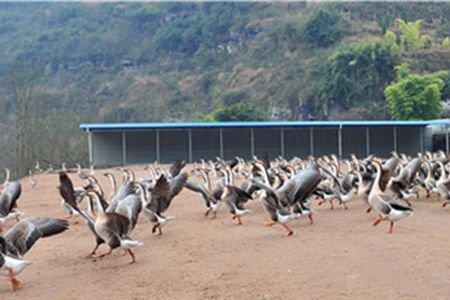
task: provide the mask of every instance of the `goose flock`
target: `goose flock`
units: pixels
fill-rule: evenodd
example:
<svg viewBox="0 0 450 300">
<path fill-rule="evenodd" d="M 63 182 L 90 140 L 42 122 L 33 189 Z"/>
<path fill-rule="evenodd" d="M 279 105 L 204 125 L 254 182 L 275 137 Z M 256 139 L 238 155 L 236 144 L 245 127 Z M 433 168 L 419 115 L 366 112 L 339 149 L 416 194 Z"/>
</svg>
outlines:
<svg viewBox="0 0 450 300">
<path fill-rule="evenodd" d="M 271 227 L 279 224 L 286 232 L 286 236 L 292 236 L 294 232 L 288 224 L 300 218 L 307 218 L 310 224 L 314 224 L 313 201 L 317 201 L 317 205 L 329 205 L 331 210 L 340 207 L 347 210 L 352 201 L 361 201 L 368 207 L 366 212 L 375 214 L 372 224 L 376 226 L 385 220 L 389 225 L 387 232 L 392 234 L 397 221 L 413 215 L 413 199 L 419 198 L 421 191 L 425 199 L 435 195 L 441 199 L 443 208 L 450 202 L 450 163 L 447 155 L 441 151 L 435 153 L 425 152 L 413 157 L 393 152 L 391 157 L 384 159 L 371 155 L 361 159 L 352 154 L 350 159 L 340 159 L 335 155 L 301 159 L 296 157 L 289 160 L 279 156 L 271 161 L 266 154 L 247 161 L 239 157 L 227 161 L 220 159 L 195 163 L 187 170 L 185 161 L 177 161 L 168 167 L 154 163 L 145 166 L 146 176 L 137 178 L 132 169 L 124 168 L 100 174 L 107 177 L 111 186 L 111 193 L 106 194 L 97 177 L 99 173 L 92 167 L 88 170 L 83 170 L 80 165 L 69 171 L 64 163 L 61 169 L 47 171 L 58 175 L 59 181 L 58 191 L 61 197 L 61 206 L 66 214 L 65 218 L 35 216 L 25 217 L 18 207 L 22 189 L 20 181 L 11 181 L 9 169 L 5 169 L 5 178 L 0 195 L 0 273 L 8 278 L 14 292 L 23 286 L 16 276 L 31 264 L 23 257 L 39 239 L 59 234 L 78 223 L 83 218 L 94 240 L 92 251 L 86 248 L 87 257 L 96 260 L 110 255 L 115 250 L 121 249 L 130 259 L 130 265 L 136 262 L 136 248 L 144 244 L 132 237 L 140 216 L 149 221 L 149 233 L 163 235 L 163 227 L 176 217 L 168 214 L 171 204 L 184 188 L 197 195 L 204 202 L 205 210 L 202 214 L 206 220 L 218 218 L 218 212 L 225 207 L 235 225 L 243 225 L 247 215 L 252 214 L 250 202 L 260 202 L 267 214 L 266 226 Z M 70 172 L 84 183 L 78 187 L 73 184 Z M 29 176 L 44 172 L 37 163 Z M 108 250 L 98 254 L 99 247 L 104 244 Z M 37 180 L 33 177 L 31 188 L 36 186 Z M 121 174 L 121 180 L 115 177 Z"/>
</svg>

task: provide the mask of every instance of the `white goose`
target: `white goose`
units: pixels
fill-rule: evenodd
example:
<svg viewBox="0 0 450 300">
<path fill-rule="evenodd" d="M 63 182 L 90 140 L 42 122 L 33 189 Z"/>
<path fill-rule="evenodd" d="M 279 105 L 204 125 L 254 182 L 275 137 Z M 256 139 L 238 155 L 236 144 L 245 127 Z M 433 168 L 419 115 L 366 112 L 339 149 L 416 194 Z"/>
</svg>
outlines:
<svg viewBox="0 0 450 300">
<path fill-rule="evenodd" d="M 413 211 L 410 207 L 406 207 L 395 203 L 393 199 L 382 192 L 379 185 L 381 176 L 381 166 L 380 162 L 374 160 L 373 163 L 376 169 L 376 177 L 369 195 L 368 199 L 369 205 L 380 215 L 374 220 L 373 226 L 378 225 L 381 221 L 386 220 L 390 220 L 390 227 L 388 233 L 393 233 L 394 223 L 395 222 L 401 219 L 412 215 Z"/>
</svg>

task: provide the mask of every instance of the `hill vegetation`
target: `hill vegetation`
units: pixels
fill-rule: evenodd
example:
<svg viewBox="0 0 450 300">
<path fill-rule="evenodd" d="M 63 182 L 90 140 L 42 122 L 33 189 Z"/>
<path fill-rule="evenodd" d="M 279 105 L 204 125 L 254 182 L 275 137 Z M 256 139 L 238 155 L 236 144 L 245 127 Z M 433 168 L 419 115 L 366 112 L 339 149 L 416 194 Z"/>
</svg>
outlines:
<svg viewBox="0 0 450 300">
<path fill-rule="evenodd" d="M 257 108 L 256 119 L 372 119 L 393 117 L 385 97 L 385 88 L 396 80 L 395 67 L 405 62 L 409 65 L 411 74 L 425 75 L 450 69 L 450 4 L 446 3 L 218 3 L 0 3 L 0 165 L 10 165 L 22 174 L 38 159 L 56 165 L 62 162 L 86 161 L 86 141 L 77 124 L 84 121 L 98 122 L 163 121 L 206 119 L 228 106 L 238 107 L 244 103 Z M 442 78 L 441 101 L 449 97 L 449 77 Z"/>
</svg>

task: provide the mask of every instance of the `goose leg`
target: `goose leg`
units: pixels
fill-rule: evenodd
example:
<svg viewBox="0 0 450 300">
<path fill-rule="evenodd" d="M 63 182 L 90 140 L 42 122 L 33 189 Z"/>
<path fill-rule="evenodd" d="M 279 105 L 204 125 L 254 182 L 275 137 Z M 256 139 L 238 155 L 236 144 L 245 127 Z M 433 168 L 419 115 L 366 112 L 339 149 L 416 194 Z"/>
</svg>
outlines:
<svg viewBox="0 0 450 300">
<path fill-rule="evenodd" d="M 442 207 L 446 207 L 448 203 L 449 202 L 444 202 L 442 205 Z"/>
<path fill-rule="evenodd" d="M 153 235 L 156 231 L 156 229 L 160 227 L 160 224 L 159 223 L 155 224 L 152 228 L 152 233 Z"/>
<path fill-rule="evenodd" d="M 103 257 L 111 255 L 113 250 L 111 248 L 109 251 L 98 256 L 98 258 L 103 258 Z"/>
<path fill-rule="evenodd" d="M 205 213 L 204 216 L 205 218 L 210 214 L 211 210 L 212 209 L 208 209 Z"/>
<path fill-rule="evenodd" d="M 289 228 L 286 224 L 282 224 L 283 227 L 288 231 L 286 235 L 286 236 L 290 236 L 294 234 L 293 233 L 292 229 Z"/>
<path fill-rule="evenodd" d="M 326 200 L 321 200 L 318 204 L 318 206 L 321 206 L 325 201 Z"/>
<path fill-rule="evenodd" d="M 394 226 L 394 222 L 392 221 L 391 220 L 390 225 L 388 233 L 391 234 L 393 233 Z"/>
<path fill-rule="evenodd" d="M 343 202 L 344 209 L 347 210 L 348 210 L 348 208 L 346 204 L 344 203 Z"/>
<path fill-rule="evenodd" d="M 334 208 L 334 204 L 332 200 L 330 200 L 330 209 L 333 210 Z"/>
<path fill-rule="evenodd" d="M 403 199 L 409 207 L 412 207 L 412 205 L 410 201 L 405 199 Z"/>
<path fill-rule="evenodd" d="M 126 250 L 130 256 L 131 256 L 132 260 L 129 264 L 134 264 L 136 261 L 135 255 L 133 251 L 130 249 L 126 249 Z"/>
<path fill-rule="evenodd" d="M 379 216 L 374 220 L 373 225 L 373 226 L 377 226 L 380 222 L 386 219 L 387 218 L 383 216 Z"/>
<path fill-rule="evenodd" d="M 237 222 L 238 220 L 238 225 L 242 225 L 242 222 L 240 216 L 236 216 Z"/>
<path fill-rule="evenodd" d="M 90 254 L 86 256 L 86 258 L 90 258 L 94 256 L 96 254 L 96 250 L 99 248 L 100 244 L 97 244 L 93 250 Z"/>
<path fill-rule="evenodd" d="M 162 235 L 162 230 L 160 225 L 158 225 L 158 233 L 159 231 L 158 235 Z"/>
<path fill-rule="evenodd" d="M 370 213 L 372 209 L 370 206 L 366 211 L 366 213 Z"/>
<path fill-rule="evenodd" d="M 14 277 L 12 269 L 8 269 L 8 276 L 13 288 L 13 292 L 14 292 L 22 287 L 22 283 L 17 279 Z"/>
<path fill-rule="evenodd" d="M 268 221 L 270 222 L 266 222 L 264 225 L 264 226 L 269 227 L 271 227 L 277 223 L 273 221 Z"/>
<path fill-rule="evenodd" d="M 310 225 L 314 224 L 314 220 L 312 216 L 313 215 L 308 215 L 308 217 L 310 221 Z"/>
</svg>

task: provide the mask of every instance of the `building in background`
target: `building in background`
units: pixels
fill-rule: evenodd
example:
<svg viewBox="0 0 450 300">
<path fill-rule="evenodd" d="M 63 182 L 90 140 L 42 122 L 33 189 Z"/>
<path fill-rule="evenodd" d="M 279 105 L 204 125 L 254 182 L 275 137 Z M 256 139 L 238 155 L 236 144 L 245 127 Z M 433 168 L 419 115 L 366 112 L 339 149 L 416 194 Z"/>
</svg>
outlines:
<svg viewBox="0 0 450 300">
<path fill-rule="evenodd" d="M 99 166 L 109 166 L 146 163 L 157 161 L 164 163 L 180 159 L 190 162 L 219 157 L 229 159 L 238 156 L 248 159 L 255 155 L 266 153 L 271 157 L 282 156 L 288 158 L 297 157 L 318 156 L 335 153 L 341 157 L 348 157 L 352 154 L 362 157 L 372 154 L 387 158 L 393 150 L 410 155 L 414 155 L 425 150 L 440 150 L 449 151 L 449 143 L 448 130 L 450 126 L 450 120 L 433 120 L 431 121 L 314 121 L 250 122 L 140 123 L 108 124 L 83 124 L 79 127 L 88 133 L 90 163 Z"/>
</svg>

